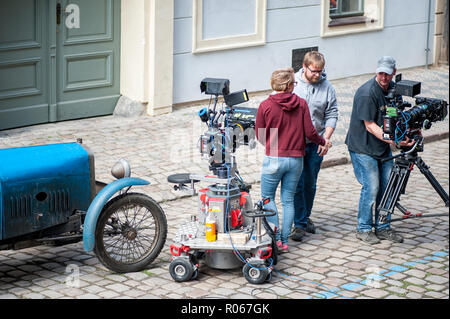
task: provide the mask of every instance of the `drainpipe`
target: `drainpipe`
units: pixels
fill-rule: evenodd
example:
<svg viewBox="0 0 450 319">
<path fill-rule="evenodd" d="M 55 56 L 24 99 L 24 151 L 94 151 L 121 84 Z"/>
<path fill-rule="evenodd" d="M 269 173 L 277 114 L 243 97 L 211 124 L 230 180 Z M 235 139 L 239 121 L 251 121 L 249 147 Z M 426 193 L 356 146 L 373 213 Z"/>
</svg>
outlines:
<svg viewBox="0 0 450 319">
<path fill-rule="evenodd" d="M 425 48 L 426 54 L 426 61 L 425 66 L 427 70 L 428 68 L 428 58 L 430 50 L 429 45 L 429 36 L 430 30 L 429 32 L 430 27 L 431 5 L 431 0 L 429 0 L 428 5 L 428 15 L 427 28 L 426 45 L 426 50 Z"/>
</svg>

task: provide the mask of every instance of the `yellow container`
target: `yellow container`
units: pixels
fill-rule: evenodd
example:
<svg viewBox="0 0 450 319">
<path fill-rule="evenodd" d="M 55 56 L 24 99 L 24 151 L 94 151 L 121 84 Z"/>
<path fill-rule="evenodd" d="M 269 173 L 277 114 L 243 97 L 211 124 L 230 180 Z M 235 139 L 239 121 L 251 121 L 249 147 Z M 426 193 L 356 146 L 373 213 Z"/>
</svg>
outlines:
<svg viewBox="0 0 450 319">
<path fill-rule="evenodd" d="M 209 217 L 206 219 L 205 226 L 206 240 L 212 242 L 212 241 L 216 241 L 216 232 L 215 221 L 211 218 Z"/>
</svg>

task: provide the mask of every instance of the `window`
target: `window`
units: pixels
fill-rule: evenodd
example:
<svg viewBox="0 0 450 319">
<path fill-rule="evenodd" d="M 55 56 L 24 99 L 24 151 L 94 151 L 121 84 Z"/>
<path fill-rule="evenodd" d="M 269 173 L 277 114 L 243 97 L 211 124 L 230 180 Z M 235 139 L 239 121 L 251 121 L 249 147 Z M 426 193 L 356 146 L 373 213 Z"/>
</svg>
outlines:
<svg viewBox="0 0 450 319">
<path fill-rule="evenodd" d="M 353 16 L 360 16 L 364 15 L 364 0 L 330 0 L 330 18 L 332 19 Z"/>
<path fill-rule="evenodd" d="M 384 20 L 384 0 L 321 0 L 322 10 L 322 16 L 321 35 L 322 37 L 342 35 L 352 33 L 380 30 L 383 28 Z"/>
<path fill-rule="evenodd" d="M 261 45 L 265 45 L 266 27 L 266 16 L 267 0 L 229 0 L 225 1 L 221 0 L 193 0 L 193 37 L 192 52 L 197 53 Z"/>
</svg>

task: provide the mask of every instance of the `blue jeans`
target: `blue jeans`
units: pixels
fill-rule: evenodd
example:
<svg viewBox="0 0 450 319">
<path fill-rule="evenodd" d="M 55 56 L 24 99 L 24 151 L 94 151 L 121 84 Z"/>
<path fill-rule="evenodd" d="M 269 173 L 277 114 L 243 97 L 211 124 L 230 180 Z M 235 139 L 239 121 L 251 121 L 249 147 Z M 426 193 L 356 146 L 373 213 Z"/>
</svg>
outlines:
<svg viewBox="0 0 450 319">
<path fill-rule="evenodd" d="M 318 145 L 313 143 L 308 143 L 305 148 L 304 167 L 301 176 L 297 185 L 294 201 L 295 211 L 294 220 L 294 224 L 296 228 L 306 229 L 307 221 L 311 214 L 312 209 L 316 192 L 316 187 L 318 175 L 323 160 L 323 156 L 321 156 L 317 153 Z"/>
<path fill-rule="evenodd" d="M 372 230 L 374 226 L 376 231 L 389 228 L 390 226 L 390 215 L 386 224 L 378 225 L 378 215 L 377 208 L 379 205 L 383 194 L 387 186 L 392 168 L 393 168 L 393 160 L 383 162 L 368 155 L 356 153 L 349 151 L 355 175 L 358 181 L 362 186 L 359 203 L 358 212 L 358 221 L 357 230 L 361 232 L 367 232 Z M 375 224 L 373 220 L 375 214 Z"/>
<path fill-rule="evenodd" d="M 263 162 L 261 180 L 261 196 L 264 198 L 270 197 L 270 202 L 264 207 L 270 209 L 271 209 L 277 212 L 275 216 L 267 217 L 268 221 L 276 225 L 277 229 L 276 237 L 277 241 L 281 240 L 283 244 L 287 244 L 293 221 L 294 215 L 294 200 L 295 190 L 303 168 L 303 157 L 277 157 L 265 156 Z M 277 188 L 281 181 L 281 201 L 283 209 L 283 214 L 282 229 L 280 233 L 278 211 L 275 202 L 275 196 Z"/>
</svg>

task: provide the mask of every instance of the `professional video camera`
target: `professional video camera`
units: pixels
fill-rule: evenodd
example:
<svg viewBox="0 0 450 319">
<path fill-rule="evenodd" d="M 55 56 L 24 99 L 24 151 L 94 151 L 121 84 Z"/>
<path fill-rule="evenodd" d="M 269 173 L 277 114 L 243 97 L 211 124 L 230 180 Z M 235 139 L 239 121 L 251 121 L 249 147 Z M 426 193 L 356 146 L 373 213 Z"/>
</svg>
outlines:
<svg viewBox="0 0 450 319">
<path fill-rule="evenodd" d="M 407 111 L 403 111 L 407 107 L 411 107 L 411 104 L 403 101 L 402 96 L 414 97 L 421 92 L 421 83 L 415 81 L 401 80 L 401 73 L 396 78 L 395 85 L 388 93 L 387 97 L 388 103 L 384 117 L 383 130 L 383 138 L 386 140 L 392 140 L 399 143 L 407 137 L 415 140 L 414 145 L 409 147 L 399 147 L 403 150 L 398 154 L 382 160 L 385 161 L 395 159 L 393 168 L 391 171 L 389 180 L 379 205 L 377 209 L 378 213 L 378 219 L 380 223 L 386 223 L 396 207 L 403 213 L 403 219 L 414 216 L 408 210 L 399 203 L 400 195 L 405 193 L 408 180 L 414 165 L 416 165 L 442 199 L 447 207 L 449 204 L 449 196 L 433 175 L 426 164 L 417 154 L 423 151 L 423 138 L 419 132 L 422 128 L 429 129 L 433 122 L 444 120 L 447 115 L 447 108 L 448 104 L 445 100 L 431 98 L 419 97 L 415 98 L 416 105 Z"/>
<path fill-rule="evenodd" d="M 404 102 L 402 96 L 414 97 L 421 92 L 421 82 L 405 80 L 401 80 L 401 74 L 396 76 L 395 85 L 388 93 L 386 97 L 388 101 L 383 119 L 383 138 L 386 140 L 392 140 L 398 143 L 407 137 L 413 139 L 418 136 L 418 131 L 422 129 L 429 129 L 433 122 L 444 120 L 447 115 L 447 109 L 448 103 L 444 100 L 432 98 L 418 97 L 415 100 L 415 106 L 406 111 L 403 110 L 412 106 L 410 103 Z M 418 151 L 422 151 L 419 147 Z"/>
<path fill-rule="evenodd" d="M 251 149 L 256 146 L 255 137 L 255 122 L 257 109 L 244 107 L 234 108 L 235 105 L 243 103 L 249 100 L 246 89 L 229 94 L 229 86 L 230 82 L 228 79 L 208 78 L 204 78 L 200 85 L 201 92 L 214 96 L 214 102 L 211 106 L 211 98 L 208 108 L 201 109 L 198 113 L 201 120 L 208 125 L 208 130 L 200 137 L 199 142 L 200 152 L 204 158 L 209 160 L 210 170 L 216 175 L 221 178 L 227 178 L 234 175 L 236 166 L 232 155 L 240 145 L 248 145 Z M 225 105 L 218 111 L 217 106 L 219 96 L 223 96 Z"/>
</svg>

